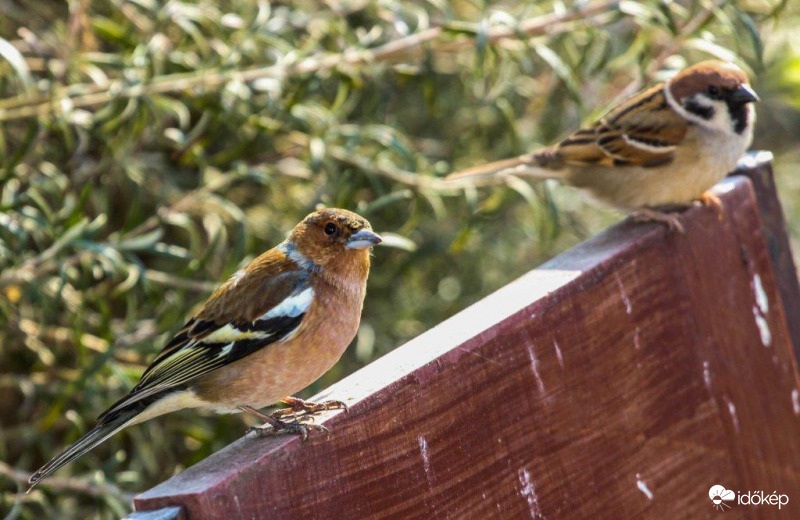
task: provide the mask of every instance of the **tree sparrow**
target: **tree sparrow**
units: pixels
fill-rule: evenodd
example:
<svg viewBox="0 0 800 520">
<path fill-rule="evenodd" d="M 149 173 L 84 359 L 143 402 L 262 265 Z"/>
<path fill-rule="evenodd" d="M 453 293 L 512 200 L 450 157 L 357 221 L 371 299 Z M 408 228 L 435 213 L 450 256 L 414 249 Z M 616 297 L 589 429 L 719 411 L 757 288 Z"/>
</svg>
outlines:
<svg viewBox="0 0 800 520">
<path fill-rule="evenodd" d="M 591 127 L 579 130 L 557 144 L 528 154 L 475 167 L 449 175 L 448 181 L 475 177 L 516 175 L 559 179 L 573 186 L 586 189 L 597 197 L 621 209 L 632 211 L 638 220 L 656 220 L 682 231 L 682 227 L 676 215 L 657 211 L 655 207 L 684 206 L 696 200 L 718 205 L 720 201 L 706 191 L 731 171 L 751 143 L 755 114 L 752 104 L 760 99 L 749 85 L 747 75 L 734 64 L 715 61 L 705 61 L 685 69 L 665 83 L 652 87 L 615 108 Z"/>
</svg>

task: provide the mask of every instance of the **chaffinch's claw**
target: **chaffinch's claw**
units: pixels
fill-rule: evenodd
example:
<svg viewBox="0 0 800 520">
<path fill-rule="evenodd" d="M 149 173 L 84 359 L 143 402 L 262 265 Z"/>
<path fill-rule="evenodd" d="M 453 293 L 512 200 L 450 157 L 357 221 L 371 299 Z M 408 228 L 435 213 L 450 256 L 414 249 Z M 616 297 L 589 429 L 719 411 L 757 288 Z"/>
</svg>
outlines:
<svg viewBox="0 0 800 520">
<path fill-rule="evenodd" d="M 246 434 L 255 433 L 257 437 L 268 435 L 287 434 L 300 434 L 305 442 L 308 439 L 309 429 L 313 429 L 325 433 L 330 436 L 332 431 L 323 425 L 313 424 L 306 424 L 296 421 L 287 423 L 280 421 L 276 421 L 277 424 L 270 424 L 266 426 L 255 426 L 247 429 Z"/>
<path fill-rule="evenodd" d="M 286 397 L 281 401 L 289 406 L 274 412 L 270 415 L 273 419 L 280 420 L 289 417 L 297 418 L 310 416 L 314 414 L 329 410 L 343 409 L 346 412 L 350 411 L 348 405 L 342 401 L 336 400 L 329 400 L 318 403 L 307 401 L 293 397 Z"/>
</svg>

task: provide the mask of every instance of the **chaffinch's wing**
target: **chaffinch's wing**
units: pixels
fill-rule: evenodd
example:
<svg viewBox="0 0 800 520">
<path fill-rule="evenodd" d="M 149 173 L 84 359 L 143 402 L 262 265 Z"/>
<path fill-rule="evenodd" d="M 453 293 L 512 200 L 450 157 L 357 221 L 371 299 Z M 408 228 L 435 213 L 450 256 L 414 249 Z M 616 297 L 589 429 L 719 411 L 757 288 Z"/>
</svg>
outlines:
<svg viewBox="0 0 800 520">
<path fill-rule="evenodd" d="M 103 413 L 97 420 L 101 420 L 136 403 L 148 404 L 171 390 L 179 388 L 201 376 L 245 357 L 261 349 L 287 339 L 298 329 L 314 297 L 309 270 L 287 257 L 278 247 L 255 259 L 244 271 L 237 272 L 214 293 L 196 316 L 189 320 L 156 357 L 131 392 Z"/>
</svg>

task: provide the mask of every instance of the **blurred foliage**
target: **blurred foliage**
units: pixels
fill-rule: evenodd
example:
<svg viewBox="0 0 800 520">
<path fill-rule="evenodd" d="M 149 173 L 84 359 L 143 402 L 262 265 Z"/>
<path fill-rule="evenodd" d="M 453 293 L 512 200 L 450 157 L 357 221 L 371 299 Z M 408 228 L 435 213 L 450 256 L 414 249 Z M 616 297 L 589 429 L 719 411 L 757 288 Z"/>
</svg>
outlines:
<svg viewBox="0 0 800 520">
<path fill-rule="evenodd" d="M 800 177 L 794 174 L 800 162 L 800 7 L 780 0 L 523 2 L 343 0 L 282 2 L 278 1 L 39 0 L 34 8 L 21 0 L 0 0 L 0 425 L 0 512 L 11 518 L 115 517 L 130 509 L 130 495 L 156 484 L 242 436 L 243 419 L 182 412 L 128 429 L 59 473 L 28 496 L 19 481 L 90 427 L 95 416 L 134 385 L 147 362 L 220 280 L 275 243 L 301 218 L 320 204 L 354 209 L 370 219 L 377 231 L 397 233 L 396 248 L 377 248 L 361 330 L 352 349 L 307 395 L 392 349 L 550 257 L 606 227 L 620 215 L 588 202 L 576 191 L 547 183 L 532 185 L 516 182 L 490 190 L 456 190 L 440 182 L 446 172 L 547 144 L 668 71 L 710 56 L 735 60 L 751 71 L 762 98 L 755 148 L 773 149 L 793 237 L 800 237 Z"/>
</svg>

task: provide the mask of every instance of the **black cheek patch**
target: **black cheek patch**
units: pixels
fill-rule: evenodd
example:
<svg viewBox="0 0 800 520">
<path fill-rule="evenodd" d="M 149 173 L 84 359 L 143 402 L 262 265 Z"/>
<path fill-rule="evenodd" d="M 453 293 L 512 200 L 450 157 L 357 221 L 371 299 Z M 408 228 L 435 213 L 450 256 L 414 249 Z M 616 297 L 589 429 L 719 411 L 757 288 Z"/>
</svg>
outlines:
<svg viewBox="0 0 800 520">
<path fill-rule="evenodd" d="M 715 113 L 714 107 L 710 106 L 705 106 L 699 103 L 693 99 L 687 99 L 683 104 L 684 109 L 693 114 L 703 119 L 708 120 L 712 119 Z"/>
<path fill-rule="evenodd" d="M 734 131 L 738 134 L 742 134 L 747 126 L 748 122 L 748 117 L 747 104 L 735 103 L 728 100 L 727 105 L 730 116 L 734 124 Z"/>
</svg>

